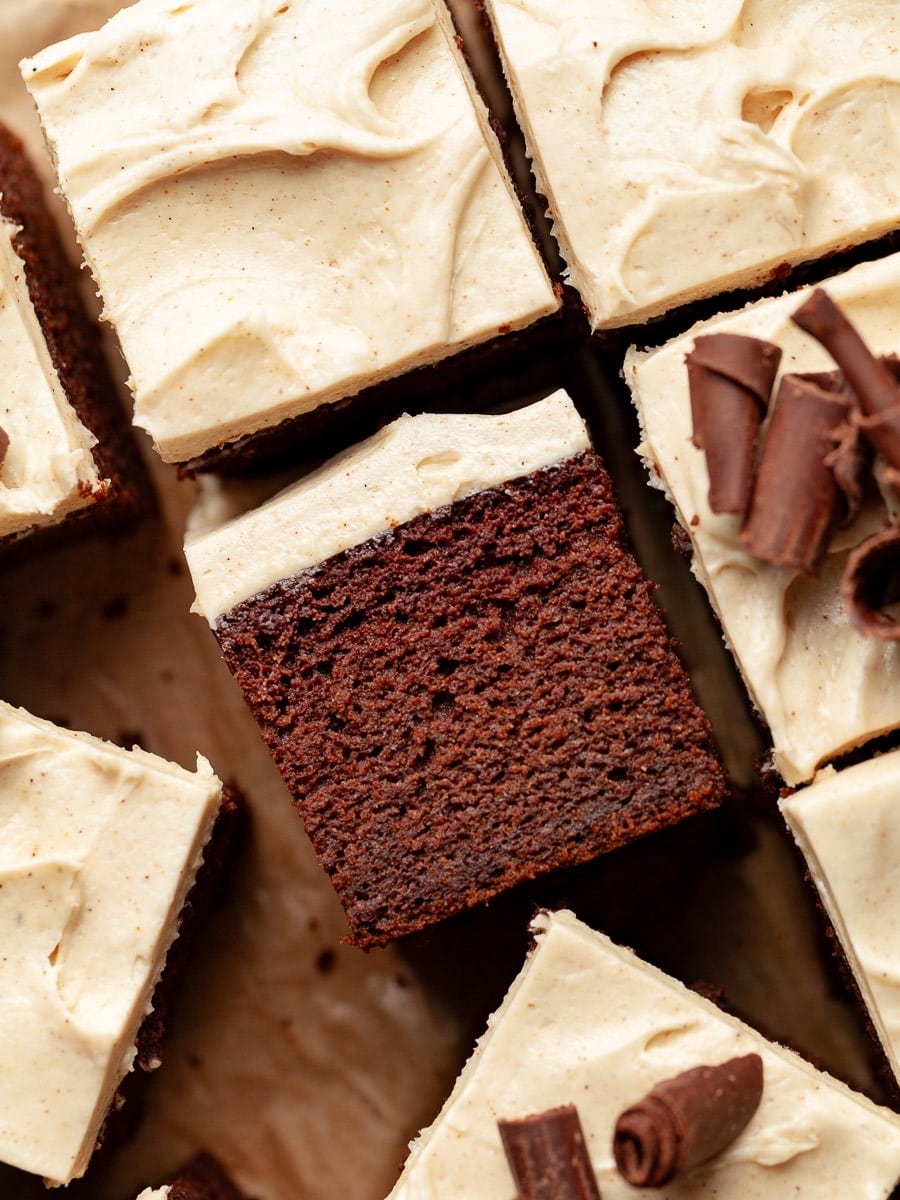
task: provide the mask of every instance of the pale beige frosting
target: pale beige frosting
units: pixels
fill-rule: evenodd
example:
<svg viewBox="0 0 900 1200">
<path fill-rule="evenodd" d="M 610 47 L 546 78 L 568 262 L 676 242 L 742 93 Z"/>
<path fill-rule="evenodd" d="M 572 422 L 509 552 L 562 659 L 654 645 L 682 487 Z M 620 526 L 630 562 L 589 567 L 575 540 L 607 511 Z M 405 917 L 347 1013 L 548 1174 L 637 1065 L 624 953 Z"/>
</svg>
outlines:
<svg viewBox="0 0 900 1200">
<path fill-rule="evenodd" d="M 206 761 L 199 759 L 196 774 L 137 749 L 127 751 L 85 734 L 69 732 L 0 703 L 0 1024 L 0 1045 L 6 1047 L 0 1079 L 0 1160 L 61 1184 L 84 1173 L 99 1129 L 120 1079 L 132 1068 L 136 1030 L 144 1019 L 183 905 L 217 812 L 221 786 Z"/>
<path fill-rule="evenodd" d="M 169 1196 L 170 1188 L 166 1186 L 159 1189 L 146 1189 L 139 1194 L 136 1200 L 165 1200 Z"/>
<path fill-rule="evenodd" d="M 887 517 L 883 506 L 869 504 L 850 528 L 837 534 L 816 578 L 767 564 L 747 554 L 738 544 L 739 517 L 713 514 L 707 504 L 708 478 L 705 456 L 691 444 L 691 416 L 685 356 L 698 333 L 727 330 L 764 338 L 783 348 L 781 372 L 828 370 L 835 365 L 823 349 L 789 320 L 807 293 L 797 292 L 700 325 L 655 352 L 629 351 L 624 367 L 643 425 L 643 449 L 652 481 L 665 487 L 695 548 L 693 567 L 708 593 L 755 704 L 770 728 L 778 770 L 791 785 L 810 778 L 818 765 L 854 745 L 900 724 L 900 644 L 861 636 L 851 626 L 840 595 L 840 579 L 849 549 L 880 527 Z M 829 279 L 825 285 L 878 354 L 900 348 L 900 256 L 895 255 Z"/>
<path fill-rule="evenodd" d="M 67 399 L 57 375 L 30 300 L 23 265 L 11 242 L 19 228 L 0 218 L 0 346 L 3 352 L 0 373 L 0 424 L 10 441 L 0 472 L 0 536 L 22 533 L 33 527 L 59 521 L 69 513 L 86 506 L 105 491 L 106 483 L 100 480 L 91 451 L 97 439 L 81 424 Z"/>
<path fill-rule="evenodd" d="M 900 751 L 837 772 L 829 768 L 818 774 L 812 784 L 781 801 L 782 811 L 805 857 L 811 874 L 846 955 L 895 1075 L 900 1079 L 900 822 L 897 805 L 900 794 Z"/>
<path fill-rule="evenodd" d="M 612 1154 L 612 1136 L 618 1114 L 661 1081 L 697 1065 L 714 1065 L 739 1055 L 757 1052 L 763 1060 L 764 1085 L 761 1103 L 744 1132 L 719 1156 L 679 1178 L 664 1194 L 684 1200 L 794 1200 L 796 1196 L 887 1198 L 900 1176 L 900 1119 L 825 1075 L 578 921 L 571 913 L 541 914 L 534 923 L 538 944 L 482 1037 L 437 1120 L 413 1145 L 405 1170 L 389 1200 L 509 1200 L 515 1190 L 497 1128 L 498 1119 L 517 1119 L 568 1103 L 576 1105 L 603 1200 L 648 1200 L 661 1192 L 630 1187 L 616 1172 Z"/>
<path fill-rule="evenodd" d="M 198 598 L 194 607 L 213 625 L 219 616 L 273 584 L 416 517 L 478 491 L 527 474 L 589 448 L 589 438 L 583 422 L 566 393 L 559 390 L 542 401 L 505 415 L 424 414 L 399 418 L 366 441 L 346 451 L 260 507 L 217 528 L 189 536 L 184 549 Z"/>
<path fill-rule="evenodd" d="M 634 323 L 690 299 L 758 281 L 780 264 L 803 261 L 884 233 L 900 221 L 900 11 L 881 0 L 851 0 L 823 5 L 817 0 L 605 0 L 487 0 L 540 189 L 546 195 L 563 256 L 597 328 Z"/>
<path fill-rule="evenodd" d="M 284 4 L 278 0 L 140 0 L 95 33 L 72 38 L 21 64 L 38 108 L 76 228 L 130 367 L 137 424 L 149 431 L 164 459 L 177 461 L 304 412 L 553 311 L 558 305 L 500 161 L 435 17 L 432 0 L 350 0 L 337 19 L 326 3 Z"/>
</svg>

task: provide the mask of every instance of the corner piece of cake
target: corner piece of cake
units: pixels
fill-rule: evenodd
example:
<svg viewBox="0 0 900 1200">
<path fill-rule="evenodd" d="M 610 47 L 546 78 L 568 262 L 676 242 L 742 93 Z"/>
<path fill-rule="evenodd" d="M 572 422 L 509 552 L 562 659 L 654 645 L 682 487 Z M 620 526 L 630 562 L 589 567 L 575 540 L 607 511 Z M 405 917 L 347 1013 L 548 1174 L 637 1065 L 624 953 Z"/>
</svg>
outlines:
<svg viewBox="0 0 900 1200">
<path fill-rule="evenodd" d="M 178 929 L 179 915 L 199 867 L 219 809 L 222 787 L 204 759 L 195 774 L 139 749 L 125 750 L 91 736 L 66 730 L 0 703 L 0 925 L 3 949 L 0 966 L 0 1161 L 44 1177 L 48 1183 L 64 1184 L 84 1173 L 119 1085 L 136 1060 L 136 1039 Z"/>
<path fill-rule="evenodd" d="M 900 818 L 896 804 L 900 789 L 900 750 L 836 771 L 829 768 L 819 773 L 811 785 L 781 800 L 780 808 L 804 856 L 825 911 L 839 939 L 857 987 L 896 1078 L 900 1082 L 900 980 L 896 965 L 900 958 Z"/>
<path fill-rule="evenodd" d="M 165 461 L 183 462 L 312 413 L 376 384 L 528 324 L 560 307 L 502 163 L 499 148 L 437 20 L 433 0 L 350 0 L 339 5 L 228 0 L 139 0 L 95 32 L 72 38 L 22 63 L 77 231 L 131 372 L 136 424 L 147 430 Z"/>
<path fill-rule="evenodd" d="M 629 351 L 624 368 L 643 427 L 643 451 L 653 483 L 665 488 L 694 547 L 693 569 L 707 592 L 754 703 L 770 730 L 777 769 L 791 786 L 810 779 L 818 766 L 900 725 L 900 645 L 860 633 L 851 621 L 841 596 L 841 582 L 850 553 L 879 529 L 886 517 L 885 495 L 872 484 L 864 489 L 859 510 L 846 527 L 837 529 L 815 574 L 765 561 L 743 548 L 739 515 L 712 511 L 709 500 L 709 473 L 705 453 L 692 442 L 692 409 L 686 358 L 701 335 L 738 334 L 764 340 L 782 351 L 778 382 L 788 374 L 826 372 L 835 365 L 821 345 L 791 320 L 810 293 L 807 289 L 711 319 L 654 351 Z M 830 278 L 824 286 L 876 355 L 890 355 L 900 348 L 900 256 L 893 255 Z M 796 473 L 796 462 L 787 465 L 785 479 Z"/>
<path fill-rule="evenodd" d="M 150 488 L 126 416 L 105 363 L 98 330 L 88 318 L 78 294 L 76 272 L 67 259 L 43 195 L 42 186 L 18 138 L 0 124 L 0 482 L 0 549 L 6 550 L 28 538 L 31 543 L 46 540 L 64 524 L 67 536 L 75 520 L 82 528 L 122 526 L 135 519 L 146 506 Z"/>
<path fill-rule="evenodd" d="M 187 1164 L 170 1183 L 158 1188 L 144 1189 L 136 1200 L 246 1200 L 243 1193 L 239 1191 L 215 1158 L 208 1154 L 204 1153 L 198 1155 Z"/>
<path fill-rule="evenodd" d="M 574 1105 L 582 1131 L 574 1146 L 583 1171 L 597 1187 L 559 1193 L 616 1200 L 665 1195 L 691 1200 L 793 1200 L 798 1196 L 851 1196 L 882 1200 L 892 1194 L 900 1176 L 900 1118 L 839 1083 L 613 942 L 565 912 L 539 914 L 532 926 L 537 944 L 475 1049 L 437 1120 L 414 1142 L 404 1171 L 388 1200 L 509 1200 L 516 1190 L 499 1126 L 534 1126 Z M 628 1115 L 639 1111 L 644 1128 L 655 1129 L 660 1109 L 693 1110 L 693 1120 L 675 1123 L 676 1165 L 703 1105 L 695 1086 L 672 1102 L 669 1085 L 704 1067 L 703 1075 L 736 1065 L 735 1060 L 755 1066 L 755 1086 L 742 1114 L 743 1129 L 712 1156 L 690 1168 L 688 1153 L 670 1187 L 633 1186 L 620 1173 L 613 1147 Z M 556 1167 L 557 1138 L 536 1147 Z M 658 1157 L 665 1158 L 674 1147 L 662 1137 Z M 712 1110 L 723 1108 L 721 1093 L 712 1100 Z"/>
<path fill-rule="evenodd" d="M 706 719 L 697 707 L 647 583 L 629 551 L 611 483 L 568 396 L 559 391 L 541 402 L 502 416 L 429 414 L 402 418 L 251 513 L 189 539 L 186 552 L 201 611 L 210 623 L 347 912 L 353 942 L 366 947 L 420 929 L 548 871 L 581 862 L 719 803 L 725 787 Z"/>
<path fill-rule="evenodd" d="M 778 270 L 884 235 L 900 223 L 900 165 L 885 148 L 884 133 L 900 124 L 900 34 L 891 5 L 863 0 L 786 4 L 774 0 L 694 0 L 686 3 L 622 3 L 618 0 L 485 0 L 540 190 L 545 195 L 571 282 L 580 292 L 595 329 L 634 324 L 695 299 L 761 282 Z"/>
</svg>

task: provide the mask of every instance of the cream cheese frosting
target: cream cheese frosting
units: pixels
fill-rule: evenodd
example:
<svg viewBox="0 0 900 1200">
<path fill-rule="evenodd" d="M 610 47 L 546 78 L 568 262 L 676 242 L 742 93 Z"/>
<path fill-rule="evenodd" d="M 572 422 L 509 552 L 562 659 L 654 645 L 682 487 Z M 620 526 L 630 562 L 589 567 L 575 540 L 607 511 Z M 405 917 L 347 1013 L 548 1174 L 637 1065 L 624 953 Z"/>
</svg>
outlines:
<svg viewBox="0 0 900 1200">
<path fill-rule="evenodd" d="M 682 302 L 760 281 L 782 264 L 807 260 L 888 232 L 900 220 L 900 12 L 879 0 L 842 0 L 824 5 L 815 0 L 646 0 L 625 4 L 611 0 L 486 0 L 525 137 L 572 281 L 581 293 L 596 328 L 636 323 Z"/>
<path fill-rule="evenodd" d="M 515 1191 L 497 1128 L 497 1119 L 514 1120 L 566 1104 L 576 1105 L 603 1200 L 658 1196 L 660 1192 L 630 1186 L 617 1174 L 612 1155 L 612 1134 L 618 1115 L 658 1083 L 692 1067 L 719 1063 L 739 1055 L 758 1053 L 763 1061 L 764 1083 L 761 1105 L 743 1132 L 721 1155 L 680 1177 L 665 1193 L 685 1199 L 716 1196 L 718 1200 L 791 1200 L 797 1196 L 852 1196 L 867 1200 L 888 1197 L 900 1176 L 900 1119 L 822 1073 L 588 927 L 567 912 L 540 914 L 532 926 L 538 943 L 474 1051 L 436 1122 L 419 1136 L 390 1200 L 440 1200 L 461 1197 L 507 1200 Z"/>
<path fill-rule="evenodd" d="M 159 1189 L 146 1189 L 139 1194 L 136 1200 L 167 1200 L 171 1190 L 167 1185 Z"/>
<path fill-rule="evenodd" d="M 559 306 L 500 162 L 499 149 L 476 108 L 429 0 L 350 0 L 337 15 L 325 0 L 300 4 L 266 0 L 139 0 L 95 33 L 76 36 L 23 62 L 23 73 L 40 115 L 82 246 L 129 364 L 137 424 L 149 431 L 163 459 L 180 461 L 279 422 L 552 312 Z"/>
<path fill-rule="evenodd" d="M 0 346 L 3 352 L 0 397 L 0 425 L 9 438 L 8 450 L 0 468 L 0 537 L 20 534 L 33 527 L 62 520 L 69 513 L 89 505 L 94 497 L 104 492 L 106 484 L 100 479 L 91 451 L 97 440 L 79 421 L 67 399 L 52 362 L 28 293 L 24 267 L 12 244 L 18 227 L 0 218 Z"/>
<path fill-rule="evenodd" d="M 746 553 L 738 544 L 739 517 L 713 514 L 707 504 L 708 476 L 704 455 L 691 444 L 691 414 L 685 358 L 697 334 L 725 330 L 763 338 L 782 347 L 781 372 L 829 370 L 834 365 L 823 349 L 790 321 L 807 292 L 802 290 L 701 324 L 653 352 L 629 351 L 624 368 L 643 426 L 642 448 L 653 481 L 665 487 L 694 546 L 693 569 L 706 589 L 754 702 L 770 728 L 778 770 L 790 785 L 812 778 L 817 766 L 869 738 L 900 725 L 900 644 L 862 636 L 852 628 L 840 595 L 840 580 L 849 550 L 879 528 L 886 518 L 885 508 L 874 501 L 865 506 L 854 523 L 835 537 L 816 578 L 765 563 Z M 895 351 L 900 345 L 900 256 L 894 255 L 829 279 L 825 285 L 877 354 Z"/>
<path fill-rule="evenodd" d="M 132 1068 L 136 1032 L 147 1012 L 168 948 L 177 933 L 177 919 L 217 813 L 222 786 L 202 758 L 194 774 L 138 749 L 127 751 L 88 735 L 59 729 L 22 711 L 0 703 L 0 989 L 0 1160 L 62 1184 L 82 1174 L 94 1149 L 97 1133 L 120 1080 Z"/>
<path fill-rule="evenodd" d="M 840 941 L 894 1073 L 900 1080 L 900 824 L 896 801 L 900 790 L 900 752 L 894 752 L 837 772 L 829 768 L 819 773 L 811 785 L 781 800 L 781 809 L 808 864 L 809 870 Z"/>
<path fill-rule="evenodd" d="M 479 490 L 498 485 L 560 461 L 591 446 L 586 429 L 567 394 L 559 390 L 542 401 L 505 415 L 424 414 L 399 418 L 371 438 L 336 457 L 259 508 L 220 527 L 188 535 L 185 551 L 197 595 L 195 607 L 213 626 L 220 615 L 272 585 L 415 517 Z"/>
</svg>

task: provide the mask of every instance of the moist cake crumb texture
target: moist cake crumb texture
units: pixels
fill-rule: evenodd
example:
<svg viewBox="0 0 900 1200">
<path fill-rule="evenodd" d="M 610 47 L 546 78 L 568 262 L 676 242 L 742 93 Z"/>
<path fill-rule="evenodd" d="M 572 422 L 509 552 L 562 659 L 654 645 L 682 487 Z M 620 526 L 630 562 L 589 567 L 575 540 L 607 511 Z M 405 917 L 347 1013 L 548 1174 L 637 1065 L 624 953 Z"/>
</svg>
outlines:
<svg viewBox="0 0 900 1200">
<path fill-rule="evenodd" d="M 217 621 L 216 634 L 346 909 L 355 943 L 369 945 L 420 928 L 556 867 L 578 863 L 718 803 L 724 785 L 707 729 L 639 569 L 623 545 L 623 528 L 608 478 L 592 452 L 500 487 L 487 489 L 340 554 L 232 609 Z"/>
</svg>

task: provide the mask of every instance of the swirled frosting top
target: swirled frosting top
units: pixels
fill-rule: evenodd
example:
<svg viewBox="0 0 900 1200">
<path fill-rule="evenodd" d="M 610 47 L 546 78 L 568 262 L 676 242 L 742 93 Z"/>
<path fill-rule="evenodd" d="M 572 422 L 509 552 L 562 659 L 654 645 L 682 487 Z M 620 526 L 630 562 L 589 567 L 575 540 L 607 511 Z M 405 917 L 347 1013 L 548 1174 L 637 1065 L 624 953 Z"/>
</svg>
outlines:
<svg viewBox="0 0 900 1200">
<path fill-rule="evenodd" d="M 95 33 L 77 36 L 22 62 L 24 77 L 38 108 L 76 229 L 130 367 L 137 424 L 148 430 L 166 460 L 182 460 L 471 345 L 555 310 L 557 301 L 531 240 L 495 145 L 435 15 L 432 0 L 346 0 L 339 9 L 324 0 L 139 0 Z"/>
<path fill-rule="evenodd" d="M 568 396 L 560 390 L 543 401 L 504 415 L 421 414 L 401 417 L 364 442 L 344 452 L 258 508 L 216 527 L 195 530 L 187 539 L 185 551 L 197 595 L 196 608 L 214 625 L 217 617 L 276 583 L 435 508 L 558 462 L 591 446 L 586 428 Z"/>
<path fill-rule="evenodd" d="M 602 1200 L 638 1200 L 660 1195 L 659 1191 L 632 1187 L 617 1174 L 612 1153 L 612 1134 L 618 1115 L 658 1083 L 685 1070 L 756 1052 L 763 1060 L 764 1084 L 761 1104 L 744 1131 L 722 1154 L 682 1176 L 665 1191 L 684 1200 L 794 1200 L 796 1196 L 886 1198 L 900 1176 L 900 1119 L 828 1077 L 578 921 L 571 913 L 540 914 L 534 925 L 538 945 L 489 1024 L 436 1122 L 414 1142 L 409 1159 L 390 1200 L 450 1200 L 464 1195 L 479 1200 L 507 1200 L 515 1191 L 497 1128 L 497 1120 L 515 1120 L 565 1104 L 576 1105 Z"/>
<path fill-rule="evenodd" d="M 0 703 L 0 1040 L 3 1068 L 0 1072 L 0 1160 L 61 1184 L 83 1173 L 118 1084 L 133 1064 L 135 1038 L 176 931 L 177 918 L 197 868 L 218 808 L 221 786 L 203 759 L 194 774 L 138 749 L 127 751 L 88 735 L 64 730 Z"/>
<path fill-rule="evenodd" d="M 900 816 L 896 800 L 900 794 L 900 752 L 893 752 L 838 772 L 826 767 L 808 788 L 801 789 L 781 801 L 781 808 L 804 855 L 829 916 L 837 932 L 894 1073 L 900 1078 L 900 853 Z"/>
<path fill-rule="evenodd" d="M 900 10 L 880 0 L 668 0 L 487 0 L 540 188 L 548 198 L 563 256 L 596 326 L 611 327 L 637 322 L 691 299 L 759 281 L 781 264 L 801 262 L 884 233 L 900 221 L 900 160 L 895 149 L 900 123 Z"/>
<path fill-rule="evenodd" d="M 11 242 L 18 228 L 0 218 L 0 346 L 2 353 L 0 400 L 0 425 L 10 440 L 0 471 L 0 536 L 22 533 L 33 527 L 59 521 L 69 513 L 90 504 L 94 494 L 104 490 L 91 451 L 97 440 L 79 421 L 67 399 L 54 368 L 29 296 L 23 264 Z"/>
<path fill-rule="evenodd" d="M 777 768 L 791 785 L 811 778 L 818 765 L 878 734 L 900 726 L 900 643 L 864 637 L 852 628 L 840 595 L 840 581 L 849 550 L 882 526 L 886 509 L 874 499 L 865 505 L 852 525 L 836 535 L 815 579 L 756 559 L 738 545 L 739 517 L 711 513 L 707 501 L 708 477 L 705 456 L 691 444 L 691 413 L 685 357 L 698 333 L 732 331 L 771 341 L 782 348 L 781 372 L 830 370 L 834 365 L 824 350 L 789 319 L 807 293 L 802 290 L 701 324 L 655 352 L 630 351 L 624 367 L 643 425 L 643 448 L 653 483 L 661 479 L 694 546 L 693 569 L 707 591 L 753 699 L 771 732 Z M 894 255 L 829 279 L 825 285 L 877 354 L 900 348 L 900 256 Z"/>
</svg>

